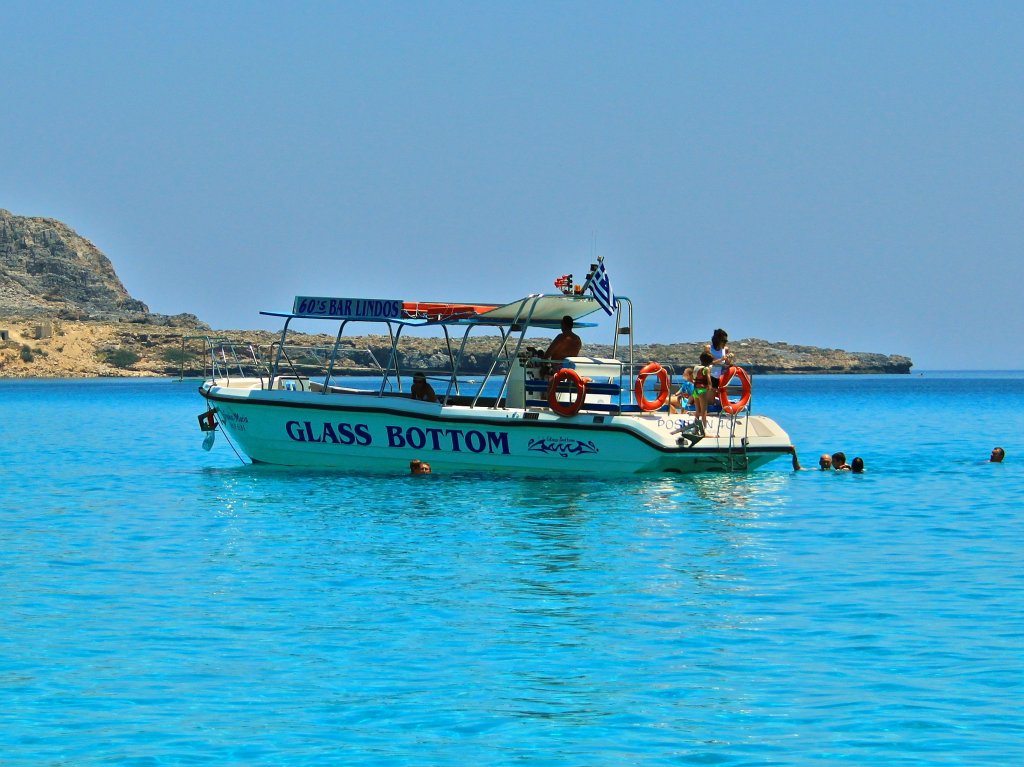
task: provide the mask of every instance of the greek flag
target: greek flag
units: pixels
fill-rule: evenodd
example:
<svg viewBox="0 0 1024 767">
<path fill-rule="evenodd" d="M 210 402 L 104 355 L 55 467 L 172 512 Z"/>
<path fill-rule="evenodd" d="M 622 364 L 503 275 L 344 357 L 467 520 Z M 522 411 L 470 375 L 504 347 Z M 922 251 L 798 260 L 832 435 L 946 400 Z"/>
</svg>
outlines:
<svg viewBox="0 0 1024 767">
<path fill-rule="evenodd" d="M 598 302 L 603 310 L 609 315 L 613 314 L 617 307 L 617 303 L 610 282 L 609 278 L 602 259 L 599 259 L 588 280 L 588 286 L 594 297 Z"/>
</svg>

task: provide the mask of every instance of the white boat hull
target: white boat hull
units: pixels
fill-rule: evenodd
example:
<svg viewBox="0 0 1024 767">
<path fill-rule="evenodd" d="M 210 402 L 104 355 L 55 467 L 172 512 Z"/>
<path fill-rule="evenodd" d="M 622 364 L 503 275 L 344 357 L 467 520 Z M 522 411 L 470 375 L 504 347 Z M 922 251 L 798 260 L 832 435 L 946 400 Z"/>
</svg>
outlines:
<svg viewBox="0 0 1024 767">
<path fill-rule="evenodd" d="M 216 411 L 217 421 L 233 442 L 254 462 L 286 466 L 408 473 L 411 459 L 427 461 L 435 473 L 475 470 L 553 473 L 615 474 L 752 470 L 792 451 L 790 438 L 773 420 L 759 415 L 710 416 L 706 435 L 694 444 L 680 438 L 680 430 L 693 423 L 693 416 L 655 413 L 604 414 L 586 411 L 564 417 L 545 409 L 488 408 L 420 402 L 406 397 L 261 389 L 257 382 L 240 381 L 224 387 L 208 382 L 199 390 Z"/>
</svg>

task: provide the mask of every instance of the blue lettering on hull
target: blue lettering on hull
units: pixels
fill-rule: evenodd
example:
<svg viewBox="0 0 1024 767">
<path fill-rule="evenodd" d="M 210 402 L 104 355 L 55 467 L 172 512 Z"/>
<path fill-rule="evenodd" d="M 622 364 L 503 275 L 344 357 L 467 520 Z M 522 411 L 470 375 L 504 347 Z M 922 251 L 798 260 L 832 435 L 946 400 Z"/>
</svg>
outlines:
<svg viewBox="0 0 1024 767">
<path fill-rule="evenodd" d="M 491 454 L 510 455 L 508 432 L 487 430 L 388 425 L 384 427 L 387 447 L 450 452 L 468 452 L 476 454 Z M 366 446 L 374 444 L 372 432 L 367 424 L 360 424 L 302 421 L 288 421 L 285 425 L 286 434 L 293 441 L 300 442 Z"/>
</svg>

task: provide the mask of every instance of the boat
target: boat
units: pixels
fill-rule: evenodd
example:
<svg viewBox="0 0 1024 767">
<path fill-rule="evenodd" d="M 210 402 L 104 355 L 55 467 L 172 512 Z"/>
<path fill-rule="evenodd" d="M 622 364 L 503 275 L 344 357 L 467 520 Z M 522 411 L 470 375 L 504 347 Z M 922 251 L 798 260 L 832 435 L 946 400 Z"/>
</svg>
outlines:
<svg viewBox="0 0 1024 767">
<path fill-rule="evenodd" d="M 291 312 L 260 312 L 284 321 L 279 340 L 261 352 L 219 340 L 207 349 L 208 376 L 198 389 L 208 408 L 198 417 L 209 446 L 218 430 L 254 463 L 363 472 L 409 473 L 411 461 L 429 463 L 434 474 L 484 470 L 601 475 L 751 471 L 795 450 L 788 435 L 773 419 L 751 411 L 752 380 L 741 368 L 731 367 L 723 374 L 718 403 L 704 426 L 692 412 L 667 412 L 676 371 L 655 361 L 635 358 L 633 301 L 610 291 L 603 263 L 593 264 L 585 284 L 573 287 L 571 274 L 556 279 L 557 292 L 532 294 L 510 302 L 453 302 L 314 296 L 295 296 Z M 578 328 L 611 327 L 611 354 L 606 357 L 576 356 L 551 361 L 528 341 L 528 334 L 559 328 L 565 316 Z M 410 369 L 404 346 L 415 334 L 444 339 L 444 364 L 432 370 Z M 363 370 L 353 371 L 354 342 L 367 326 L 391 342 L 386 361 L 370 353 Z M 331 329 L 319 351 L 295 351 L 295 327 L 309 324 Z M 410 393 L 416 373 L 429 380 L 435 401 L 413 398 Z M 481 337 L 491 341 L 493 352 L 482 368 L 470 351 Z"/>
</svg>

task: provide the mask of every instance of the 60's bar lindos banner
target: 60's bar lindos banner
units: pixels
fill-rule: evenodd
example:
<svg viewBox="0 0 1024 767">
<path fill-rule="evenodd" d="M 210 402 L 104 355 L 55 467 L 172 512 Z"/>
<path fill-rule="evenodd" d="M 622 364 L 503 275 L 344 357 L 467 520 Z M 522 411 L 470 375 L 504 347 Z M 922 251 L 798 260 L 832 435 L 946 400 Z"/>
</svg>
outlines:
<svg viewBox="0 0 1024 767">
<path fill-rule="evenodd" d="M 292 314 L 305 317 L 360 319 L 400 319 L 402 314 L 403 301 L 378 299 L 329 297 L 295 296 Z"/>
</svg>

